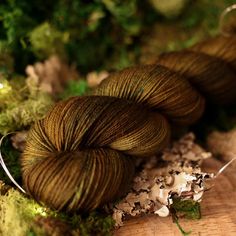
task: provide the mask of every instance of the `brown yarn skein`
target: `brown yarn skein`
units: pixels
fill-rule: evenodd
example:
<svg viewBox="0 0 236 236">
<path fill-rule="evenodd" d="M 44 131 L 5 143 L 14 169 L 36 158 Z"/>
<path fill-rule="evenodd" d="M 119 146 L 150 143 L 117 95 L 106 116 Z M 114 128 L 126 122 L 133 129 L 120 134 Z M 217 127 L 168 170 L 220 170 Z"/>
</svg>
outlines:
<svg viewBox="0 0 236 236">
<path fill-rule="evenodd" d="M 135 156 L 143 157 L 153 155 L 165 147 L 170 137 L 170 123 L 177 125 L 188 125 L 198 121 L 204 110 L 205 98 L 212 102 L 223 104 L 231 103 L 236 101 L 236 37 L 227 38 L 220 36 L 196 45 L 188 50 L 163 54 L 159 57 L 156 65 L 147 65 L 128 68 L 113 74 L 103 81 L 91 96 L 73 97 L 65 101 L 60 102 L 47 114 L 46 118 L 37 122 L 30 130 L 26 147 L 21 159 L 22 165 L 23 182 L 28 193 L 38 201 L 58 210 L 77 211 L 90 211 L 123 195 L 128 189 L 134 173 L 134 167 L 133 160 Z"/>
</svg>

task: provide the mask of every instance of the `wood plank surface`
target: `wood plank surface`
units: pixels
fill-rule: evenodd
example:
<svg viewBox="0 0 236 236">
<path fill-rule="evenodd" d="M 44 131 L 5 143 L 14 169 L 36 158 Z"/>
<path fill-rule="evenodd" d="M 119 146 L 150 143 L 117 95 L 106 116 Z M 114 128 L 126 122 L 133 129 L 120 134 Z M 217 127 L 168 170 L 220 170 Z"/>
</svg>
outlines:
<svg viewBox="0 0 236 236">
<path fill-rule="evenodd" d="M 185 231 L 191 231 L 191 236 L 236 236 L 236 169 L 230 166 L 225 172 L 216 179 L 214 187 L 204 194 L 201 204 L 202 214 L 202 219 L 198 220 L 193 220 L 181 219 L 180 223 Z M 114 232 L 114 236 L 166 236 L 180 236 L 182 235 L 171 217 L 163 218 L 153 215 L 152 215 L 135 218 L 125 221 L 124 226 Z M 206 171 L 217 172 L 223 164 L 215 159 L 214 158 L 205 161 L 203 166 Z"/>
</svg>

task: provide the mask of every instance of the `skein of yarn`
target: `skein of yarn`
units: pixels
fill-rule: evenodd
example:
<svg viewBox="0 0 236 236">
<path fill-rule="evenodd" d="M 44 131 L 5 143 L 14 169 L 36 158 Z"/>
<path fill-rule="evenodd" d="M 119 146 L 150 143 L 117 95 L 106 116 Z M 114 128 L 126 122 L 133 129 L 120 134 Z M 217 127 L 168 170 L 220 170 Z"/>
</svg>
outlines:
<svg viewBox="0 0 236 236">
<path fill-rule="evenodd" d="M 150 156 L 162 150 L 167 144 L 171 133 L 170 128 L 170 123 L 176 125 L 189 125 L 197 121 L 201 116 L 204 110 L 206 100 L 213 103 L 226 104 L 236 102 L 236 36 L 227 37 L 218 36 L 198 44 L 187 50 L 160 55 L 156 65 L 146 65 L 128 68 L 112 74 L 100 84 L 90 96 L 74 97 L 56 104 L 43 120 L 36 122 L 29 132 L 26 147 L 21 159 L 23 180 L 26 191 L 35 199 L 54 209 L 70 211 L 90 211 L 122 196 L 129 188 L 134 172 L 134 157 Z"/>
</svg>

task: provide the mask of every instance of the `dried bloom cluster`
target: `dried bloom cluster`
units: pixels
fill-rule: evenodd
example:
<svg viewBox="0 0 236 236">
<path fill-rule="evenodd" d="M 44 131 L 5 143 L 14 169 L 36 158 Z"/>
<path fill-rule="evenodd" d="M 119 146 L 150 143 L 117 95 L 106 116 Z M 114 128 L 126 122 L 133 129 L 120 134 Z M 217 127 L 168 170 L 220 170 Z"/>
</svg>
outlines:
<svg viewBox="0 0 236 236">
<path fill-rule="evenodd" d="M 202 172 L 200 166 L 202 160 L 211 157 L 211 153 L 206 152 L 198 145 L 194 143 L 195 136 L 191 133 L 185 136 L 173 145 L 172 149 L 166 149 L 161 156 L 161 158 L 153 157 L 144 165 L 144 169 L 135 177 L 132 191 L 120 202 L 114 207 L 113 217 L 116 222 L 116 226 L 121 226 L 123 223 L 124 216 L 137 216 L 143 213 L 153 213 L 163 217 L 169 216 L 170 211 L 170 207 L 173 203 L 173 197 L 178 197 L 182 200 L 190 199 L 196 202 L 201 201 L 203 193 L 207 189 L 206 180 L 213 177 L 215 175 Z"/>
<path fill-rule="evenodd" d="M 77 80 L 79 77 L 75 67 L 71 66 L 69 66 L 65 63 L 60 60 L 58 56 L 52 56 L 44 62 L 38 62 L 33 65 L 30 65 L 26 67 L 26 73 L 28 76 L 26 83 L 31 86 L 28 87 L 30 87 L 34 86 L 40 88 L 40 90 L 51 94 L 62 92 L 68 80 Z"/>
<path fill-rule="evenodd" d="M 92 88 L 98 86 L 104 79 L 108 77 L 109 73 L 106 71 L 97 72 L 93 71 L 93 72 L 88 73 L 86 79 L 89 87 Z"/>
</svg>

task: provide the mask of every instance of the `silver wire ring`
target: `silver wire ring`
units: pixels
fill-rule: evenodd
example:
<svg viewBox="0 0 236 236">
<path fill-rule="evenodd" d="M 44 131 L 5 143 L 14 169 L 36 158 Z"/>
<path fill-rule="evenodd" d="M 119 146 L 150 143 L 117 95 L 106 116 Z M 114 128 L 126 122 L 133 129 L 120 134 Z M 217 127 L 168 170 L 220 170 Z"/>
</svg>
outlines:
<svg viewBox="0 0 236 236">
<path fill-rule="evenodd" d="M 224 19 L 228 14 L 229 13 L 233 11 L 234 10 L 236 10 L 236 4 L 234 4 L 230 6 L 225 9 L 221 14 L 219 20 L 219 30 L 222 35 L 228 37 L 232 35 L 231 33 L 224 30 L 223 27 L 223 23 Z"/>
<path fill-rule="evenodd" d="M 0 163 L 3 169 L 9 178 L 12 182 L 19 190 L 25 194 L 26 194 L 26 192 L 15 180 L 9 171 L 5 164 L 2 156 L 1 149 L 2 143 L 4 138 L 10 134 L 14 133 L 16 132 L 13 132 L 9 133 L 3 136 L 0 140 Z"/>
</svg>

